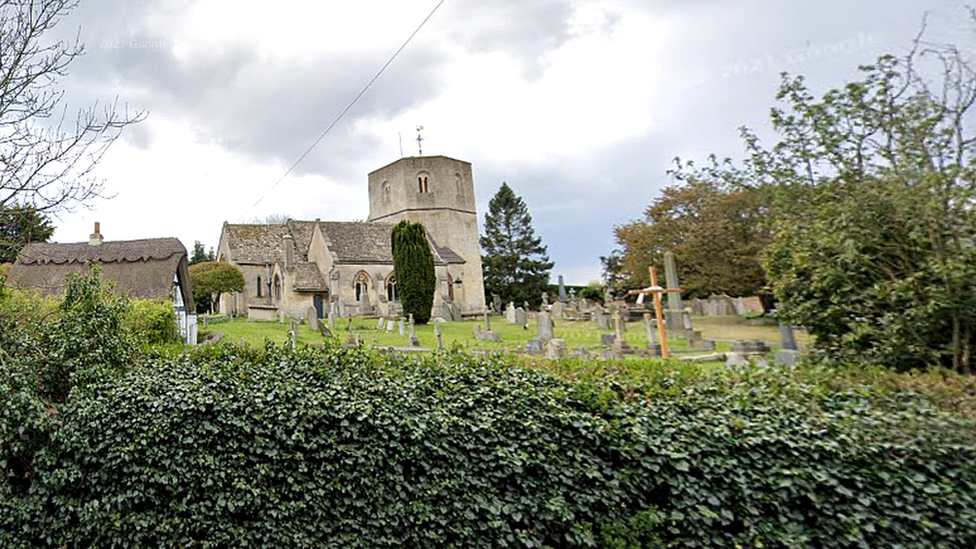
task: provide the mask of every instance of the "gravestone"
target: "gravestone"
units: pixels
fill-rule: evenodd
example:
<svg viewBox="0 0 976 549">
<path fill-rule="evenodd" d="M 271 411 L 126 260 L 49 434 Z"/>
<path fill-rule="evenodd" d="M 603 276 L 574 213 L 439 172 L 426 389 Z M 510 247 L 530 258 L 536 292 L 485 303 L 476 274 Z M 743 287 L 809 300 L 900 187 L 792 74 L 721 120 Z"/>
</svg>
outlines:
<svg viewBox="0 0 976 549">
<path fill-rule="evenodd" d="M 482 335 L 482 339 L 490 341 L 502 341 L 499 333 L 493 331 L 491 324 L 491 315 L 490 311 L 487 307 L 483 314 L 484 319 L 486 328 L 486 331 Z"/>
<path fill-rule="evenodd" d="M 554 338 L 554 328 L 553 323 L 548 314 L 544 312 L 540 312 L 537 321 L 538 337 L 542 342 L 546 343 Z"/>
<path fill-rule="evenodd" d="M 373 308 L 370 302 L 368 292 L 364 291 L 361 293 L 360 306 L 360 314 L 364 315 L 368 315 L 373 312 Z"/>
<path fill-rule="evenodd" d="M 559 359 L 565 357 L 568 351 L 568 347 L 565 340 L 561 339 L 550 339 L 546 345 L 547 358 L 552 359 Z"/>
<path fill-rule="evenodd" d="M 537 338 L 533 338 L 527 341 L 526 348 L 526 353 L 531 354 L 542 354 L 543 350 L 543 344 L 541 340 Z"/>
<path fill-rule="evenodd" d="M 398 322 L 398 329 L 399 335 L 404 336 L 406 336 L 405 321 L 401 317 Z"/>
<path fill-rule="evenodd" d="M 683 319 L 683 311 L 680 293 L 676 292 L 669 292 L 667 295 L 667 308 L 665 312 L 667 327 L 671 333 L 679 337 L 683 337 L 682 333 L 685 329 Z M 670 290 L 679 289 L 677 270 L 675 259 L 673 253 L 667 252 L 664 253 L 666 288 Z"/>
<path fill-rule="evenodd" d="M 478 340 L 483 340 L 483 334 L 481 324 L 475 324 L 474 329 L 475 339 Z"/>
<path fill-rule="evenodd" d="M 390 319 L 386 321 L 386 331 L 391 333 L 394 331 L 395 327 L 395 321 L 392 319 Z"/>
<path fill-rule="evenodd" d="M 565 316 L 564 303 L 561 301 L 556 301 L 551 307 L 551 315 L 554 320 L 564 320 Z"/>
<path fill-rule="evenodd" d="M 501 297 L 493 293 L 492 296 L 492 305 L 493 309 L 496 314 L 500 314 L 502 310 L 502 302 Z"/>
<path fill-rule="evenodd" d="M 547 292 L 542 292 L 542 307 L 544 308 L 548 306 L 549 304 L 549 297 Z"/>
<path fill-rule="evenodd" d="M 409 331 L 410 337 L 409 342 L 411 347 L 421 347 L 415 331 L 415 322 L 412 312 L 409 316 Z"/>
<path fill-rule="evenodd" d="M 564 283 L 563 275 L 558 275 L 558 290 L 559 302 L 563 303 L 567 303 L 567 295 Z"/>
<path fill-rule="evenodd" d="M 615 311 L 613 319 L 614 323 L 615 335 L 613 346 L 614 354 L 619 357 L 619 356 L 632 353 L 631 349 L 625 338 L 625 334 L 626 328 L 625 323 L 619 311 Z"/>
<path fill-rule="evenodd" d="M 661 344 L 656 341 L 657 337 L 656 329 L 650 313 L 644 313 L 643 320 L 645 330 L 648 341 L 647 348 L 649 352 L 652 356 L 661 356 L 662 354 Z"/>
<path fill-rule="evenodd" d="M 319 321 L 316 309 L 313 307 L 309 307 L 306 312 L 306 316 L 310 330 L 315 331 L 319 331 Z"/>
<path fill-rule="evenodd" d="M 792 326 L 786 323 L 780 322 L 779 327 L 781 342 L 781 350 L 775 354 L 774 361 L 776 364 L 793 367 L 797 365 L 799 361 L 799 349 Z"/>
<path fill-rule="evenodd" d="M 328 321 L 329 327 L 332 332 L 335 332 L 335 316 L 334 312 L 330 310 L 328 317 Z"/>
<path fill-rule="evenodd" d="M 434 328 L 434 333 L 436 338 L 437 344 L 438 349 L 443 349 L 443 345 L 442 334 L 439 324 L 435 323 Z"/>
<path fill-rule="evenodd" d="M 299 333 L 299 325 L 298 321 L 292 320 L 290 322 L 290 346 L 292 350 L 297 348 Z"/>
<path fill-rule="evenodd" d="M 601 344 L 605 346 L 612 346 L 616 340 L 616 336 L 613 334 L 601 334 Z"/>
<path fill-rule="evenodd" d="M 509 302 L 509 303 L 506 309 L 506 319 L 508 323 L 512 324 L 517 323 L 516 314 L 516 310 L 515 306 L 513 302 Z"/>
<path fill-rule="evenodd" d="M 599 329 L 604 330 L 610 329 L 609 322 L 605 316 L 603 308 L 596 304 L 591 310 L 592 319 L 596 324 Z"/>
<path fill-rule="evenodd" d="M 375 330 L 382 330 L 385 324 L 385 320 L 382 316 L 378 318 L 377 323 Z"/>
<path fill-rule="evenodd" d="M 515 322 L 513 323 L 523 326 L 527 325 L 527 315 L 524 309 L 518 307 L 515 311 Z"/>
</svg>

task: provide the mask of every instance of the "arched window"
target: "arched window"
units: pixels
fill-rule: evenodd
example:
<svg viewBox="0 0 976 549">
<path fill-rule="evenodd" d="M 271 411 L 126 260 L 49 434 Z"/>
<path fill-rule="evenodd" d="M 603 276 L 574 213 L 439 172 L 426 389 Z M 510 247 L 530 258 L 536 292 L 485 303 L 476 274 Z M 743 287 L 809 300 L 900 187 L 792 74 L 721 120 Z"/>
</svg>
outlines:
<svg viewBox="0 0 976 549">
<path fill-rule="evenodd" d="M 388 181 L 384 180 L 382 184 L 382 197 L 385 202 L 388 202 L 390 199 L 390 185 Z"/>
<path fill-rule="evenodd" d="M 256 285 L 257 291 L 257 297 L 262 297 L 262 281 L 260 276 L 258 276 Z"/>
<path fill-rule="evenodd" d="M 276 302 L 280 302 L 281 298 L 281 284 L 279 276 L 276 274 L 273 279 L 274 295 Z"/>
<path fill-rule="evenodd" d="M 396 287 L 396 279 L 395 274 L 391 274 L 387 279 L 386 284 L 387 301 L 391 302 L 398 302 L 399 298 Z"/>
<path fill-rule="evenodd" d="M 429 193 L 429 175 L 425 172 L 420 172 L 417 177 L 418 185 L 418 193 Z"/>
<path fill-rule="evenodd" d="M 364 296 L 368 290 L 368 276 L 364 273 L 360 272 L 357 276 L 354 283 L 355 291 L 356 301 L 359 302 L 363 301 Z"/>
</svg>

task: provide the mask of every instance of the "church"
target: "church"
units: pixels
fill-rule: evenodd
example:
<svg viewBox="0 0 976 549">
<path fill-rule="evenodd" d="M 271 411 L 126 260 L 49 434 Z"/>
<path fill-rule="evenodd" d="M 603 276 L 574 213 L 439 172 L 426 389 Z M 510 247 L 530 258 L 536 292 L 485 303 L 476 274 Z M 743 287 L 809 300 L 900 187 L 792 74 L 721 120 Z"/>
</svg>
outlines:
<svg viewBox="0 0 976 549">
<path fill-rule="evenodd" d="M 221 295 L 220 312 L 234 316 L 245 316 L 254 320 L 274 320 L 287 317 L 304 318 L 313 307 L 317 316 L 393 316 L 402 314 L 391 250 L 391 230 L 401 219 L 424 224 L 434 258 L 437 281 L 432 316 L 452 320 L 484 311 L 485 299 L 472 168 L 471 163 L 442 156 L 404 157 L 368 175 L 369 216 L 366 222 L 306 221 L 290 219 L 281 224 L 230 224 L 224 221 L 216 257 L 240 268 L 246 281 L 244 292 Z"/>
</svg>

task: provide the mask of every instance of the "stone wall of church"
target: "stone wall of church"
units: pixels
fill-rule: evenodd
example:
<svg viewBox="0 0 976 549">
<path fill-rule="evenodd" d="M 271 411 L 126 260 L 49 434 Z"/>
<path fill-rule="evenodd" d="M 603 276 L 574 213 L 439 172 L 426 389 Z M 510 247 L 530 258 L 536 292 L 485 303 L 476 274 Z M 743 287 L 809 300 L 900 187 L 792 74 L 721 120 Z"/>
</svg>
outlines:
<svg viewBox="0 0 976 549">
<path fill-rule="evenodd" d="M 470 163 L 440 156 L 404 158 L 369 174 L 370 220 L 394 223 L 404 219 L 422 223 L 439 245 L 448 247 L 465 260 L 465 264 L 448 266 L 453 287 L 437 292 L 446 296 L 453 293 L 454 300 L 465 314 L 483 311 L 485 304 L 481 255 L 472 169 Z M 460 286 L 453 283 L 460 279 Z"/>
</svg>

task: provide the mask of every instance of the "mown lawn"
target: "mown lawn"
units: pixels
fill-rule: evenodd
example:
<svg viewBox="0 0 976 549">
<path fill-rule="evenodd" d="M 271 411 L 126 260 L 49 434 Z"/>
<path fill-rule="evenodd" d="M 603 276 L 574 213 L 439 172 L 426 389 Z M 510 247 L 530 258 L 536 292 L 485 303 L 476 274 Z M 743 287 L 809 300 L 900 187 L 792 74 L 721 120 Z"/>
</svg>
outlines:
<svg viewBox="0 0 976 549">
<path fill-rule="evenodd" d="M 471 350 L 501 351 L 523 349 L 528 341 L 538 334 L 534 322 L 526 329 L 521 326 L 507 323 L 503 317 L 492 317 L 492 329 L 501 335 L 501 342 L 475 340 L 475 324 L 481 324 L 484 330 L 483 321 L 471 321 L 439 323 L 444 347 Z M 706 339 L 715 339 L 719 350 L 727 348 L 727 341 L 735 339 L 761 339 L 771 344 L 778 344 L 779 332 L 775 326 L 752 326 L 740 317 L 696 318 L 696 328 L 700 329 Z M 266 339 L 279 344 L 288 340 L 288 325 L 275 322 L 251 322 L 240 319 L 231 319 L 225 322 L 214 323 L 204 330 L 224 332 L 224 341 L 235 342 L 245 341 L 253 345 L 261 345 Z M 601 350 L 601 336 L 612 332 L 599 329 L 595 323 L 588 321 L 555 321 L 555 337 L 566 340 L 569 350 L 581 347 L 593 352 Z M 397 328 L 392 332 L 376 329 L 377 319 L 357 319 L 352 319 L 352 331 L 359 335 L 366 345 L 380 348 L 409 346 L 409 335 L 401 336 Z M 626 324 L 625 337 L 633 348 L 645 348 L 648 342 L 643 324 L 638 321 Z M 416 326 L 416 333 L 422 347 L 437 348 L 434 323 Z M 299 343 L 320 343 L 325 340 L 320 334 L 311 332 L 305 323 L 299 328 Z M 339 319 L 336 323 L 336 337 L 343 341 L 348 337 L 350 319 Z M 679 339 L 669 339 L 670 348 L 676 351 L 688 350 L 687 342 Z M 798 338 L 804 342 L 802 334 Z"/>
</svg>

